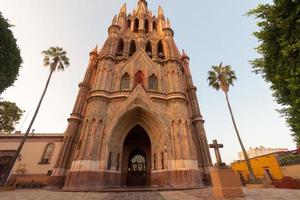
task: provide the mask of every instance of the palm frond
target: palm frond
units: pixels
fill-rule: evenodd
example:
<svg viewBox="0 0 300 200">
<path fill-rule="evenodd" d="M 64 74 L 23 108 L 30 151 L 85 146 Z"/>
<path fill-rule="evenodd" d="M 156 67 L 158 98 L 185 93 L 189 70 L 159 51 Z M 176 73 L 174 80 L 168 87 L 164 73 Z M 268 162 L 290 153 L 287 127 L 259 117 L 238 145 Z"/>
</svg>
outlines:
<svg viewBox="0 0 300 200">
<path fill-rule="evenodd" d="M 67 56 L 67 52 L 62 49 L 64 48 L 60 47 L 51 47 L 47 50 L 42 51 L 43 56 L 44 54 L 44 58 L 43 60 L 44 66 L 48 67 L 49 66 L 51 71 L 52 70 L 54 71 L 57 70 L 63 70 L 70 65 L 69 60 L 69 59 Z"/>
<path fill-rule="evenodd" d="M 223 65 L 223 63 L 221 61 L 219 65 L 214 65 L 210 68 L 213 70 L 209 71 L 208 72 L 208 77 L 207 79 L 209 83 L 209 85 L 217 90 L 219 90 L 221 87 L 223 91 L 227 92 L 229 88 L 229 84 L 233 86 L 234 81 L 237 79 L 234 71 L 232 70 L 230 65 Z"/>
</svg>

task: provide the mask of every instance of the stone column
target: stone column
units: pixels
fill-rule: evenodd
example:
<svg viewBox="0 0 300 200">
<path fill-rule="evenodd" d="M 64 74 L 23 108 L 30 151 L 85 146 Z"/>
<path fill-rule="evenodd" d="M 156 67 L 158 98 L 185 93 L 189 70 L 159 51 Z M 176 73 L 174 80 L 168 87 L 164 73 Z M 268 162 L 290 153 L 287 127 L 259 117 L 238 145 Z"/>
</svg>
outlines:
<svg viewBox="0 0 300 200">
<path fill-rule="evenodd" d="M 194 131 L 194 135 L 193 135 L 196 145 L 198 146 L 197 150 L 199 166 L 202 170 L 202 173 L 204 177 L 205 180 L 209 182 L 210 181 L 209 168 L 212 164 L 208 143 L 206 135 L 204 128 L 204 121 L 202 118 L 196 93 L 197 89 L 193 84 L 191 73 L 189 67 L 189 57 L 185 54 L 184 50 L 181 59 L 183 63 L 187 76 L 187 81 L 188 87 L 187 89 L 190 102 L 191 109 L 192 115 L 192 122 Z"/>
<path fill-rule="evenodd" d="M 94 49 L 90 54 L 90 58 L 88 66 L 83 82 L 79 84 L 79 90 L 72 114 L 68 120 L 68 126 L 64 134 L 65 135 L 63 141 L 56 163 L 54 167 L 52 175 L 49 181 L 49 187 L 58 188 L 62 188 L 64 184 L 66 173 L 70 167 L 74 152 L 75 146 L 77 145 L 78 137 L 78 132 L 82 119 L 83 112 L 85 105 L 85 101 L 87 97 L 90 87 L 89 87 L 93 78 L 93 73 L 97 60 L 97 49 Z"/>
</svg>

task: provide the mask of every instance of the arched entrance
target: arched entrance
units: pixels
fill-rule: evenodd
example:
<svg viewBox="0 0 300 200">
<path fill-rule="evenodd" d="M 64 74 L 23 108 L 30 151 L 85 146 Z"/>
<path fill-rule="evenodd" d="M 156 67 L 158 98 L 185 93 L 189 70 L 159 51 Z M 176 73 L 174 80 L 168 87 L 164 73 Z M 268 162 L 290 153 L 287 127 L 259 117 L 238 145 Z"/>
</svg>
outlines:
<svg viewBox="0 0 300 200">
<path fill-rule="evenodd" d="M 127 186 L 144 187 L 150 185 L 151 173 L 151 143 L 147 133 L 140 125 L 136 125 L 135 127 L 131 129 L 127 135 L 123 144 L 122 172 L 122 185 Z"/>
<path fill-rule="evenodd" d="M 145 152 L 139 149 L 136 149 L 129 153 L 128 164 L 127 181 L 127 185 L 130 186 L 145 186 L 146 184 L 146 156 Z"/>
</svg>

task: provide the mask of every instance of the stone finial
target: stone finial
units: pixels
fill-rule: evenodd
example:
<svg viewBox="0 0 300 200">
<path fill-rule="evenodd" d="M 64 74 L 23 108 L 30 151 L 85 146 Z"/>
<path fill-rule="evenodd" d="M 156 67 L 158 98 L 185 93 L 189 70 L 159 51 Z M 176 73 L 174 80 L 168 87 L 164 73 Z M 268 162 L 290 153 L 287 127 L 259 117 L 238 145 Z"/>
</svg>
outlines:
<svg viewBox="0 0 300 200">
<path fill-rule="evenodd" d="M 125 14 L 126 16 L 127 13 L 126 4 L 125 2 L 121 8 L 119 13 L 121 14 Z"/>
<path fill-rule="evenodd" d="M 138 3 L 138 4 L 143 3 L 147 6 L 148 6 L 148 4 L 146 0 L 139 0 Z"/>
<path fill-rule="evenodd" d="M 164 12 L 161 6 L 159 4 L 158 11 L 158 16 L 163 16 L 164 14 Z"/>
<path fill-rule="evenodd" d="M 94 49 L 91 51 L 97 53 L 98 51 L 98 45 L 96 45 Z"/>
<path fill-rule="evenodd" d="M 93 48 L 89 55 L 91 56 L 94 55 L 98 54 L 98 45 L 96 45 L 94 49 Z"/>
<path fill-rule="evenodd" d="M 166 28 L 171 28 L 171 24 L 169 18 L 167 18 L 166 23 Z"/>
<path fill-rule="evenodd" d="M 187 57 L 187 55 L 184 49 L 182 49 L 182 57 Z"/>
<path fill-rule="evenodd" d="M 118 18 L 117 15 L 115 15 L 112 21 L 112 25 L 117 25 Z"/>
<path fill-rule="evenodd" d="M 189 57 L 186 53 L 184 49 L 182 49 L 182 53 L 181 58 L 182 60 L 187 59 L 189 60 Z"/>
<path fill-rule="evenodd" d="M 135 14 L 146 14 L 150 11 L 148 11 L 147 2 L 144 0 L 139 0 L 138 5 L 136 9 Z"/>
</svg>

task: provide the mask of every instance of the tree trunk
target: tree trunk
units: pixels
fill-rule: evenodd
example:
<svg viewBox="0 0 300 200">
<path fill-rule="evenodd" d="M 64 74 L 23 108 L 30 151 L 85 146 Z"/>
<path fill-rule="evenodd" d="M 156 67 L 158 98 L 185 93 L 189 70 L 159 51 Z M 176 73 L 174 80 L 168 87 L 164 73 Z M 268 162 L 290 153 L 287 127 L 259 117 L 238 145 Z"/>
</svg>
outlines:
<svg viewBox="0 0 300 200">
<path fill-rule="evenodd" d="M 236 133 L 238 138 L 239 143 L 242 149 L 243 154 L 247 165 L 248 171 L 249 169 L 249 181 L 250 183 L 257 182 L 257 181 L 252 168 L 246 151 L 243 144 L 238 130 L 237 127 L 233 114 L 229 100 L 228 95 L 228 94 L 226 91 L 225 94 L 227 103 L 230 113 L 231 117 L 234 127 Z"/>
<path fill-rule="evenodd" d="M 35 120 L 39 110 L 42 102 L 44 98 L 46 92 L 51 78 L 54 71 L 55 70 L 51 70 L 43 92 L 38 104 L 38 105 L 33 116 L 28 128 L 25 133 L 23 138 L 22 139 L 21 143 L 20 143 L 13 159 L 10 163 L 8 169 L 4 175 L 3 179 L 1 180 L 0 185 L 5 185 L 6 182 L 9 176 L 16 161 L 24 145 L 25 141 L 28 136 L 33 124 Z"/>
</svg>

